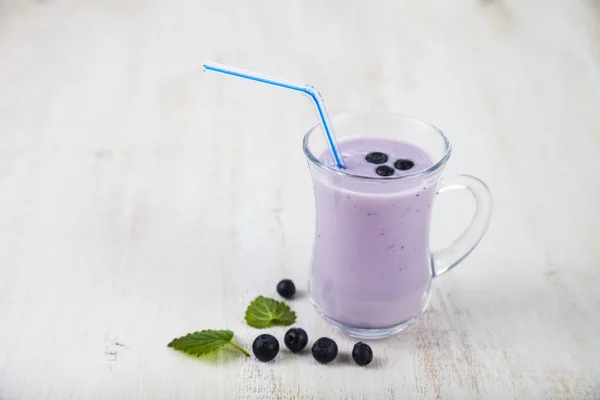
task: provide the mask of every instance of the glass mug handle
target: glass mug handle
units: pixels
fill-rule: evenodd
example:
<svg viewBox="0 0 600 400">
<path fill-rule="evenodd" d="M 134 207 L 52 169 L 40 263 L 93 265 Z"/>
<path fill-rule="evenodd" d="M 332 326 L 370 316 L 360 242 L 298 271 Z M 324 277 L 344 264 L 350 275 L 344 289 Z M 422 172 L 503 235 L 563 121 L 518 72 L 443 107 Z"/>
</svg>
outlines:
<svg viewBox="0 0 600 400">
<path fill-rule="evenodd" d="M 454 190 L 467 190 L 472 194 L 476 202 L 476 211 L 468 227 L 451 245 L 432 254 L 433 263 L 432 267 L 433 277 L 439 277 L 460 263 L 464 258 L 470 254 L 482 238 L 488 227 L 491 215 L 492 203 L 492 198 L 491 193 L 486 185 L 479 179 L 469 175 L 457 175 L 445 178 L 442 178 L 438 189 L 438 194 Z"/>
</svg>

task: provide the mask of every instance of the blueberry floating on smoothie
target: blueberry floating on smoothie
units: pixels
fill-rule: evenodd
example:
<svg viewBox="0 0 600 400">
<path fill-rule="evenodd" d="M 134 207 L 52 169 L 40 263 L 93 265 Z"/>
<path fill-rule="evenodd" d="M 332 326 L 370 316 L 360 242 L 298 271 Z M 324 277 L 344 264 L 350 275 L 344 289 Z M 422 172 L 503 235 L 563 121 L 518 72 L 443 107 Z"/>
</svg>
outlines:
<svg viewBox="0 0 600 400">
<path fill-rule="evenodd" d="M 373 358 L 373 354 L 372 350 L 370 346 L 361 342 L 359 342 L 354 345 L 352 353 L 352 357 L 355 362 L 360 366 L 364 366 L 370 363 Z"/>
<path fill-rule="evenodd" d="M 313 345 L 312 350 L 312 354 L 316 361 L 322 364 L 326 364 L 334 360 L 337 356 L 338 352 L 338 348 L 336 343 L 331 339 L 326 337 L 322 337 L 316 341 Z"/>
<path fill-rule="evenodd" d="M 275 358 L 278 353 L 279 349 L 279 344 L 276 338 L 269 334 L 260 334 L 254 341 L 252 347 L 253 352 L 257 359 L 261 361 L 266 362 L 270 361 Z"/>
<path fill-rule="evenodd" d="M 291 351 L 295 353 L 299 352 L 305 348 L 308 342 L 308 337 L 306 331 L 300 328 L 290 328 L 286 333 L 284 337 L 284 342 L 287 348 Z"/>
<path fill-rule="evenodd" d="M 287 299 L 289 299 L 293 297 L 296 291 L 296 289 L 294 283 L 289 279 L 283 279 L 278 283 L 277 288 L 277 292 L 283 297 Z"/>
<path fill-rule="evenodd" d="M 394 169 L 386 165 L 381 166 L 377 167 L 375 171 L 378 175 L 386 177 L 394 174 Z"/>
<path fill-rule="evenodd" d="M 411 169 L 414 165 L 414 162 L 410 160 L 406 159 L 398 159 L 394 164 L 395 168 L 396 168 L 399 170 L 407 170 Z"/>
<path fill-rule="evenodd" d="M 368 162 L 375 164 L 383 164 L 387 162 L 388 161 L 388 157 L 385 153 L 379 152 L 371 152 L 365 157 Z"/>
</svg>

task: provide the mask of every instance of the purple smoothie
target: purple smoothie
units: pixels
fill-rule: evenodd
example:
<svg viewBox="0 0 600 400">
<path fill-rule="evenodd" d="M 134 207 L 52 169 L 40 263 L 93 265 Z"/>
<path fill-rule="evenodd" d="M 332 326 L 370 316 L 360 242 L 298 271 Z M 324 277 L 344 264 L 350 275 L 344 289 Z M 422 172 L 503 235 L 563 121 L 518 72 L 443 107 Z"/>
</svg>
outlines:
<svg viewBox="0 0 600 400">
<path fill-rule="evenodd" d="M 340 141 L 339 145 L 347 165 L 346 174 L 325 174 L 318 171 L 313 171 L 317 220 L 311 279 L 311 294 L 315 303 L 327 317 L 341 324 L 364 329 L 392 327 L 403 323 L 418 315 L 424 308 L 428 300 L 431 275 L 429 240 L 429 227 L 431 207 L 436 191 L 437 177 L 426 174 L 405 179 L 389 179 L 429 169 L 433 164 L 429 155 L 420 148 L 408 143 L 382 138 L 349 138 Z M 378 151 L 387 155 L 387 162 L 379 164 L 367 161 L 367 154 Z M 398 159 L 409 160 L 414 164 L 409 170 L 399 170 L 393 166 Z M 375 170 L 383 165 L 394 170 L 389 178 L 380 176 Z M 332 165 L 329 152 L 319 157 L 325 164 Z M 411 164 L 404 162 L 403 167 Z"/>
</svg>

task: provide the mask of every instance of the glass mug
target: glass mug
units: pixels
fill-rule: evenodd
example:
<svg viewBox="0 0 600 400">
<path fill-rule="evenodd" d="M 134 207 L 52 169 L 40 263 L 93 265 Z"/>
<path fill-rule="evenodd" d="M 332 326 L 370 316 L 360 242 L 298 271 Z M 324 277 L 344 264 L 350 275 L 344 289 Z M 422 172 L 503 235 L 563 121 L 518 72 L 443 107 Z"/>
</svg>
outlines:
<svg viewBox="0 0 600 400">
<path fill-rule="evenodd" d="M 312 176 L 316 208 L 316 227 L 309 284 L 311 299 L 320 314 L 330 323 L 353 337 L 368 339 L 384 338 L 401 331 L 417 319 L 429 304 L 431 281 L 454 267 L 474 249 L 487 229 L 491 213 L 492 200 L 490 191 L 483 182 L 473 176 L 461 175 L 440 179 L 441 173 L 451 153 L 450 143 L 441 131 L 434 126 L 406 116 L 384 112 L 366 111 L 334 116 L 331 120 L 343 155 L 345 138 L 387 138 L 409 143 L 425 151 L 434 163 L 427 169 L 406 174 L 382 178 L 356 175 L 323 162 L 323 155 L 330 157 L 327 143 L 320 124 L 310 129 L 304 138 L 303 145 Z M 430 219 L 433 201 L 437 194 L 459 189 L 468 190 L 476 199 L 476 212 L 469 226 L 455 242 L 447 248 L 431 253 L 429 246 Z"/>
</svg>

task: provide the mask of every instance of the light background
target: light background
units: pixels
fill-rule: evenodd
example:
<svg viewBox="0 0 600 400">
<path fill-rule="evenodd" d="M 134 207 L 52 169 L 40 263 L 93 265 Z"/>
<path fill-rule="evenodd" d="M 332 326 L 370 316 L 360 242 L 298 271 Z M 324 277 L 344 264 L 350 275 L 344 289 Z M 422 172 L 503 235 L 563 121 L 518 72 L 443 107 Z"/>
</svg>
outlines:
<svg viewBox="0 0 600 400">
<path fill-rule="evenodd" d="M 1 0 L 0 5 L 0 399 L 434 399 L 591 399 L 600 397 L 600 250 L 600 180 L 597 173 L 600 150 L 600 3 L 596 1 L 473 0 L 439 1 L 365 1 L 45 0 Z M 380 108 L 413 115 L 444 128 L 455 149 L 445 173 L 471 173 L 489 183 L 496 206 L 488 233 L 474 253 L 457 269 L 435 282 L 431 308 L 411 330 L 388 340 L 371 343 L 377 360 L 367 368 L 356 368 L 346 356 L 354 341 L 339 334 L 317 316 L 305 295 L 291 303 L 311 338 L 332 336 L 347 354 L 329 366 L 317 365 L 309 354 L 298 357 L 282 351 L 274 363 L 264 364 L 228 352 L 205 360 L 192 360 L 165 347 L 173 337 L 204 328 L 234 329 L 238 342 L 248 349 L 257 331 L 244 325 L 243 312 L 249 301 L 259 294 L 275 296 L 275 282 L 289 276 L 305 291 L 314 224 L 312 189 L 301 147 L 302 135 L 316 120 L 309 102 L 303 96 L 201 71 L 207 59 L 315 84 L 323 93 L 331 113 L 366 108 Z M 433 245 L 448 244 L 464 226 L 473 208 L 465 197 L 450 195 L 439 199 L 434 212 Z M 281 338 L 285 328 L 270 330 Z"/>
</svg>

